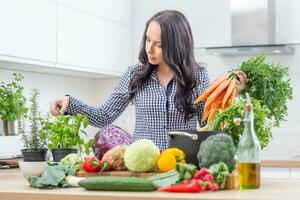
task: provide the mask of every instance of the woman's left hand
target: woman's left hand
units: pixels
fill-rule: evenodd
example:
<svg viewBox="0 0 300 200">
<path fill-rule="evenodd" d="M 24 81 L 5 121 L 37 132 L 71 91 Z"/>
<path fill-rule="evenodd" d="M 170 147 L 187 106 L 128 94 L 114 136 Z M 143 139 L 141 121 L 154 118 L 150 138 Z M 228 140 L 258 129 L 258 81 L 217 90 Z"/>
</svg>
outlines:
<svg viewBox="0 0 300 200">
<path fill-rule="evenodd" d="M 246 84 L 247 80 L 247 76 L 246 75 L 243 71 L 239 70 L 233 70 L 233 73 L 237 76 L 236 83 L 236 88 L 238 92 L 243 90 L 244 89 L 245 89 Z"/>
</svg>

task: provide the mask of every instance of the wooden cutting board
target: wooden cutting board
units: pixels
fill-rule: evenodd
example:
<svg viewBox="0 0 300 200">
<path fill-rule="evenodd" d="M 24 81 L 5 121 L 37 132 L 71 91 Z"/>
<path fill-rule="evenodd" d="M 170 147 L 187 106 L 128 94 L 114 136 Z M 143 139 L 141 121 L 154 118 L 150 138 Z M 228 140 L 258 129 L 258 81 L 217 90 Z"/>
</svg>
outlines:
<svg viewBox="0 0 300 200">
<path fill-rule="evenodd" d="M 77 171 L 76 176 L 80 177 L 84 177 L 101 176 L 110 176 L 127 177 L 141 177 L 145 178 L 151 176 L 161 174 L 160 172 L 152 172 L 142 173 L 126 171 L 106 171 L 99 173 L 101 172 L 87 172 L 80 170 L 81 171 Z"/>
</svg>

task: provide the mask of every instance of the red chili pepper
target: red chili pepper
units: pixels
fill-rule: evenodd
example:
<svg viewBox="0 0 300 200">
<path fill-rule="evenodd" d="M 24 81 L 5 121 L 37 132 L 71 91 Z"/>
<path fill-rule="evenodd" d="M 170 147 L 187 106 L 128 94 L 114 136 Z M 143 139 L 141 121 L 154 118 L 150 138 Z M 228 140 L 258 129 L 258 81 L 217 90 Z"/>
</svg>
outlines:
<svg viewBox="0 0 300 200">
<path fill-rule="evenodd" d="M 201 192 L 202 190 L 201 186 L 200 185 L 198 180 L 194 179 L 191 180 L 191 181 L 175 185 L 171 186 L 165 186 L 158 189 L 157 191 L 172 192 Z"/>
<path fill-rule="evenodd" d="M 102 166 L 101 161 L 99 161 L 97 157 L 93 156 L 89 157 L 85 157 L 84 159 L 84 162 L 82 163 L 83 169 L 87 172 L 96 172 L 100 171 Z"/>
<path fill-rule="evenodd" d="M 195 179 L 202 179 L 205 175 L 209 173 L 207 168 L 205 167 L 201 168 L 198 172 L 196 172 L 193 177 Z"/>
</svg>

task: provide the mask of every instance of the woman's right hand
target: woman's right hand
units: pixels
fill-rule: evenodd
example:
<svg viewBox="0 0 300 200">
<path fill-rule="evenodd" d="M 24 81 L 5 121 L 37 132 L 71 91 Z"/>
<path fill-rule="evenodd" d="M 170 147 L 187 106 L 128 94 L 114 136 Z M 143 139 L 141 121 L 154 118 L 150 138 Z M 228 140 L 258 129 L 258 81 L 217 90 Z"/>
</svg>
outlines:
<svg viewBox="0 0 300 200">
<path fill-rule="evenodd" d="M 69 96 L 64 96 L 59 98 L 58 98 L 52 101 L 50 105 L 50 112 L 53 116 L 60 115 L 64 115 L 64 114 L 69 103 Z M 57 112 L 57 109 L 60 110 L 60 113 Z"/>
</svg>

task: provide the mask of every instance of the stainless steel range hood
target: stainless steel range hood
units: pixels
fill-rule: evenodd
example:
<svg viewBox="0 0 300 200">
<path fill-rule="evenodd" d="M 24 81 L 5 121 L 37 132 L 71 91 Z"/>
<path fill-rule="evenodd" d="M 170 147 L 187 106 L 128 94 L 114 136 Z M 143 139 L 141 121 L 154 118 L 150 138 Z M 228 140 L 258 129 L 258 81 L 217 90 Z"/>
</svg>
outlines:
<svg viewBox="0 0 300 200">
<path fill-rule="evenodd" d="M 225 56 L 250 55 L 256 55 L 260 53 L 271 54 L 294 54 L 294 49 L 292 45 L 282 44 L 276 44 L 275 17 L 275 0 L 230 0 L 231 22 L 231 46 L 227 47 L 209 47 L 204 50 L 208 54 Z"/>
</svg>

